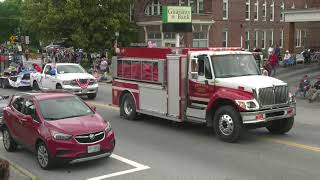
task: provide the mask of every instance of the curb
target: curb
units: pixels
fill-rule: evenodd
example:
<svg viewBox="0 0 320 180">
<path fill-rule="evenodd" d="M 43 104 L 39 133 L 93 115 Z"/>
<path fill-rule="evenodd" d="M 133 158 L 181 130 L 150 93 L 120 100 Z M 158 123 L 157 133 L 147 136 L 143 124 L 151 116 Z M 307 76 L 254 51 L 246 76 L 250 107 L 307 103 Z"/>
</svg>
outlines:
<svg viewBox="0 0 320 180">
<path fill-rule="evenodd" d="M 6 158 L 5 158 L 1 156 L 0 157 L 1 158 L 9 162 L 11 168 L 17 172 L 18 172 L 27 177 L 31 180 L 40 180 L 40 178 L 34 175 L 25 169 L 14 163 Z"/>
</svg>

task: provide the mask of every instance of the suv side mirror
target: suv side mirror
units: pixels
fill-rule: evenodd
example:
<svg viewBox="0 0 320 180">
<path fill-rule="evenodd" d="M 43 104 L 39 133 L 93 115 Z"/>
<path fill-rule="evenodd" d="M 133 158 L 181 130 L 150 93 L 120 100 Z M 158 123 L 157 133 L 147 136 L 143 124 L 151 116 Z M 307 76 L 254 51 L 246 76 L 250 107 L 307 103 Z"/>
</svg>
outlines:
<svg viewBox="0 0 320 180">
<path fill-rule="evenodd" d="M 94 105 L 90 106 L 92 110 L 92 111 L 96 112 L 97 111 L 96 106 L 92 106 Z"/>
</svg>

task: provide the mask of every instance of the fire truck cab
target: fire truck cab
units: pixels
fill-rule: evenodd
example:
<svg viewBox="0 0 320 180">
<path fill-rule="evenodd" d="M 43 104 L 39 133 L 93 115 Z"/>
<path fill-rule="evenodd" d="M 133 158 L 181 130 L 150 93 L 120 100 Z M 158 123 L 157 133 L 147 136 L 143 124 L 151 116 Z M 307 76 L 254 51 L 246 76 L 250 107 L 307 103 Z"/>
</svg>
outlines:
<svg viewBox="0 0 320 180">
<path fill-rule="evenodd" d="M 294 96 L 288 90 L 288 85 L 284 82 L 275 78 L 261 75 L 261 71 L 258 67 L 252 53 L 243 51 L 239 48 L 208 48 L 198 49 L 186 48 L 182 49 L 158 48 L 120 48 L 119 53 L 112 61 L 112 68 L 113 76 L 112 91 L 113 105 L 120 107 L 120 115 L 126 119 L 134 120 L 139 113 L 179 122 L 189 121 L 203 123 L 212 128 L 220 139 L 229 142 L 237 141 L 245 129 L 250 128 L 266 127 L 272 133 L 282 134 L 286 133 L 292 128 L 296 111 Z"/>
</svg>

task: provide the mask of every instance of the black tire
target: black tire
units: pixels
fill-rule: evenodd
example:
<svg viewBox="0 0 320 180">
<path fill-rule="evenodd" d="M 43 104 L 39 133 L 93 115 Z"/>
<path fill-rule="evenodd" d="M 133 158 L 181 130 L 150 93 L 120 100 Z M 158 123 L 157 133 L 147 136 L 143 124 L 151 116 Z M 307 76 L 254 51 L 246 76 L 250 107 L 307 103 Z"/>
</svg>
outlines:
<svg viewBox="0 0 320 180">
<path fill-rule="evenodd" d="M 4 127 L 2 133 L 3 131 L 3 144 L 6 150 L 6 151 L 11 152 L 12 152 L 16 151 L 17 148 L 17 144 L 12 137 L 8 129 Z"/>
<path fill-rule="evenodd" d="M 33 90 L 39 90 L 40 89 L 38 84 L 37 81 L 34 81 L 32 87 Z"/>
<path fill-rule="evenodd" d="M 36 153 L 37 159 L 37 161 L 39 165 L 42 169 L 48 170 L 54 167 L 54 161 L 49 152 L 47 147 L 43 142 L 39 142 L 37 145 Z"/>
<path fill-rule="evenodd" d="M 126 95 L 125 93 L 121 99 L 120 111 L 120 115 L 124 117 L 125 119 L 130 120 L 134 120 L 136 117 L 136 106 L 133 98 L 128 92 Z"/>
<path fill-rule="evenodd" d="M 229 143 L 235 142 L 239 140 L 242 134 L 243 130 L 243 126 L 240 114 L 239 113 L 234 107 L 230 106 L 226 105 L 228 106 L 223 106 L 219 108 L 216 112 L 214 116 L 213 123 L 214 130 L 219 138 L 224 141 L 227 142 L 231 142 Z"/>
<path fill-rule="evenodd" d="M 292 129 L 294 122 L 294 117 L 290 117 L 292 118 L 288 118 L 279 120 L 272 121 L 270 126 L 266 127 L 269 131 L 270 133 L 277 134 L 284 134 L 288 132 Z"/>
<path fill-rule="evenodd" d="M 62 89 L 62 88 L 61 84 L 57 84 L 56 87 L 56 89 Z"/>
<path fill-rule="evenodd" d="M 95 99 L 97 95 L 97 93 L 89 93 L 91 94 L 87 94 L 87 97 L 92 100 L 93 99 Z"/>
<path fill-rule="evenodd" d="M 9 83 L 7 79 L 2 79 L 1 82 L 1 88 L 6 89 L 8 88 Z"/>
</svg>

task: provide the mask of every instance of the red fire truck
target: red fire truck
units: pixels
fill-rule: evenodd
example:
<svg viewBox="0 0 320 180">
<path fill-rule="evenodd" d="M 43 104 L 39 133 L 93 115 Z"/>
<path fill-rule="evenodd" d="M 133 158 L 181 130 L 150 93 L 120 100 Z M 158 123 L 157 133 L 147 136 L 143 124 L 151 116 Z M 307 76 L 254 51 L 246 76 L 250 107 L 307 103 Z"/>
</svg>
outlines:
<svg viewBox="0 0 320 180">
<path fill-rule="evenodd" d="M 252 53 L 243 51 L 239 48 L 209 48 L 197 49 L 187 48 L 176 50 L 168 48 L 120 48 L 117 57 L 112 59 L 113 80 L 112 89 L 113 105 L 120 107 L 120 115 L 126 119 L 132 120 L 136 118 L 137 114 L 144 114 L 179 122 L 189 121 L 203 123 L 212 128 L 220 139 L 229 142 L 238 141 L 244 129 L 265 127 L 272 133 L 282 134 L 286 133 L 292 128 L 296 111 L 295 98 L 289 92 L 287 83 L 271 77 L 261 75 Z"/>
</svg>

